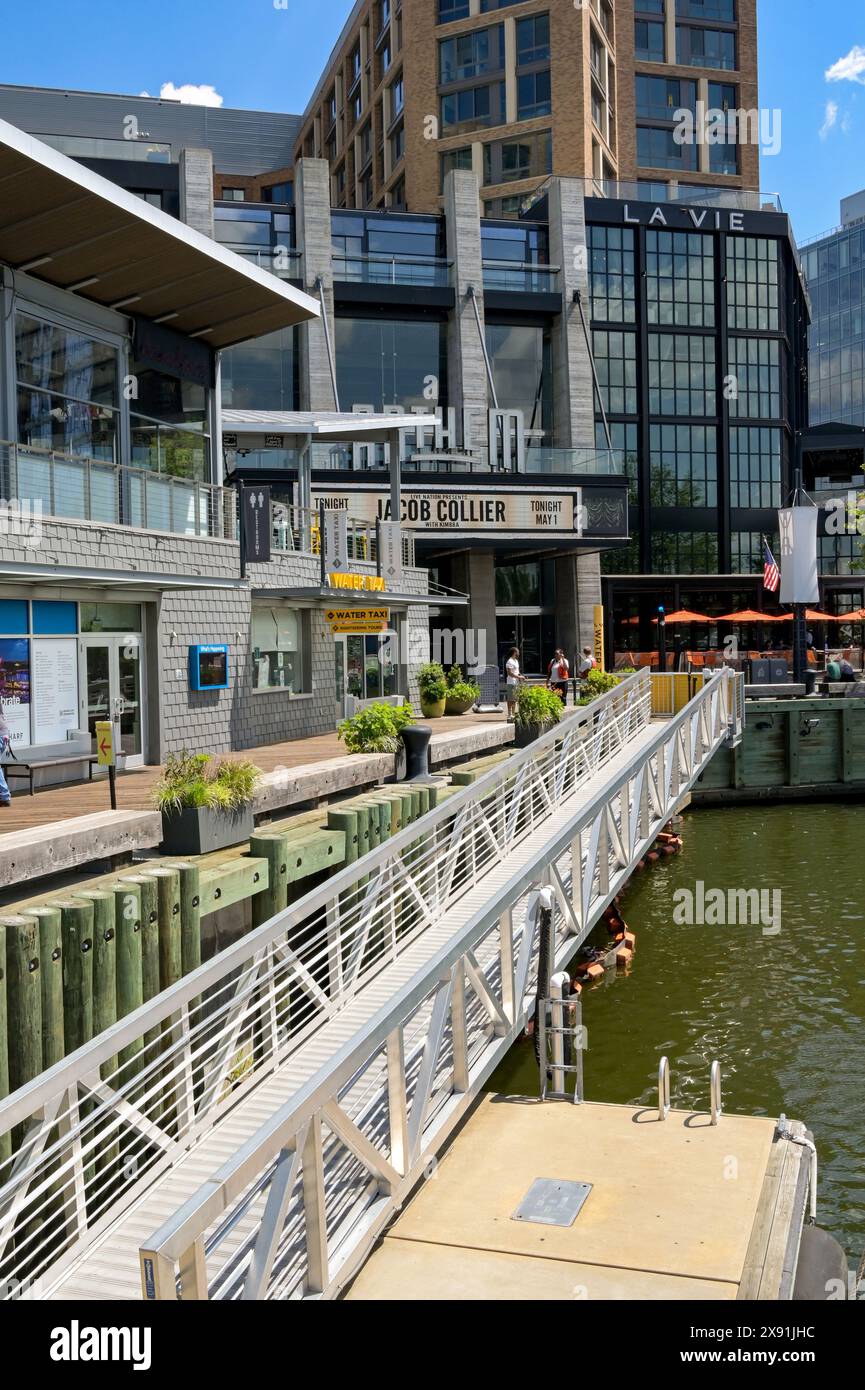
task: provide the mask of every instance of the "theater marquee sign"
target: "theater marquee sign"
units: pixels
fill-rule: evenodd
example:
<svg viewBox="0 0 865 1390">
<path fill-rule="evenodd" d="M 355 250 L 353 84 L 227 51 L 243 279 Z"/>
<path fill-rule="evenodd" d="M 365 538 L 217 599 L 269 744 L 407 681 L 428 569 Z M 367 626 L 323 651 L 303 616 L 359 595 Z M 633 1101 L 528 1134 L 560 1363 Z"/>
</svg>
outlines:
<svg viewBox="0 0 865 1390">
<path fill-rule="evenodd" d="M 583 488 L 542 490 L 493 488 L 483 489 L 425 488 L 405 487 L 402 494 L 402 524 L 415 531 L 445 531 L 476 535 L 495 533 L 556 534 L 580 539 L 592 536 L 627 537 L 627 514 L 623 491 L 610 489 L 602 496 Z M 386 491 L 357 487 L 339 489 L 314 485 L 312 506 L 345 511 L 348 515 L 369 522 L 390 520 L 390 496 Z"/>
</svg>

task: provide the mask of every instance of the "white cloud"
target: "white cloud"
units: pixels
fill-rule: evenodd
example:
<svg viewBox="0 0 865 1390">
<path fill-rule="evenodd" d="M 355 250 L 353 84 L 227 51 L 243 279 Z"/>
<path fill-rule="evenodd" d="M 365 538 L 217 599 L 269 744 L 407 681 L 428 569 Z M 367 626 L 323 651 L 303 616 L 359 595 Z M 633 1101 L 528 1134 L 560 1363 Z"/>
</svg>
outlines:
<svg viewBox="0 0 865 1390">
<path fill-rule="evenodd" d="M 850 81 L 865 85 L 865 46 L 855 45 L 848 54 L 841 58 L 824 72 L 826 80 L 830 82 Z"/>
<path fill-rule="evenodd" d="M 177 86 L 171 81 L 162 84 L 159 95 L 161 99 L 178 101 L 182 104 L 189 104 L 213 107 L 222 107 L 224 99 L 215 89 L 212 85 L 206 84 L 197 85 L 188 83 Z"/>
<path fill-rule="evenodd" d="M 839 109 L 836 102 L 829 100 L 826 105 L 824 121 L 820 129 L 819 134 L 821 140 L 826 140 L 831 129 L 836 125 L 838 116 Z"/>
</svg>

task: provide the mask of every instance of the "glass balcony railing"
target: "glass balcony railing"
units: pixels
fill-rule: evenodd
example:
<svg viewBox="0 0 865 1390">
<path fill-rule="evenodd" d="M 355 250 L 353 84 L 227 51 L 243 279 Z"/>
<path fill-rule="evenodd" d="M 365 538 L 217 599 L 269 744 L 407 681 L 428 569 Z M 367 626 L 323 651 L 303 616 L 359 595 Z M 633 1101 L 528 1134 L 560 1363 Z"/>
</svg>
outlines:
<svg viewBox="0 0 865 1390">
<path fill-rule="evenodd" d="M 559 289 L 559 271 L 558 267 L 500 260 L 484 260 L 483 265 L 483 282 L 485 290 L 494 290 L 529 293 L 557 293 Z"/>
<path fill-rule="evenodd" d="M 387 285 L 407 285 L 433 287 L 448 287 L 451 261 L 429 257 L 389 256 L 381 254 L 359 255 L 335 254 L 333 258 L 333 274 L 335 280 L 347 282 Z"/>
<path fill-rule="evenodd" d="M 624 451 L 595 450 L 583 448 L 568 449 L 532 445 L 526 452 L 525 471 L 532 474 L 547 474 L 600 475 L 618 477 L 627 477 L 627 457 Z"/>
<path fill-rule="evenodd" d="M 220 241 L 220 245 L 258 266 L 259 269 L 267 271 L 280 278 L 293 279 L 301 279 L 301 252 L 283 245 L 278 245 L 268 248 L 251 246 L 247 244 Z"/>
</svg>

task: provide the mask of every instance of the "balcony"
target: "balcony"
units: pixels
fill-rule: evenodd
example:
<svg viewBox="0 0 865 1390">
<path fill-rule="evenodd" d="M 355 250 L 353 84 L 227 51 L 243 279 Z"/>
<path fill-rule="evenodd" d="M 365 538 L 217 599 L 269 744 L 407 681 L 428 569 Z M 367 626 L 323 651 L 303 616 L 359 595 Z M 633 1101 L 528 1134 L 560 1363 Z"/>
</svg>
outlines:
<svg viewBox="0 0 865 1390">
<path fill-rule="evenodd" d="M 531 263 L 496 259 L 483 261 L 483 284 L 485 290 L 525 293 L 559 293 L 559 267 L 543 266 Z"/>
<path fill-rule="evenodd" d="M 281 245 L 277 245 L 270 248 L 254 247 L 241 243 L 219 242 L 222 246 L 254 264 L 260 269 L 270 272 L 279 278 L 294 280 L 301 280 L 301 251 Z"/>
<path fill-rule="evenodd" d="M 449 285 L 451 261 L 431 257 L 391 256 L 380 254 L 356 255 L 333 254 L 333 278 L 338 281 L 379 285 L 406 285 L 430 287 L 445 287 Z"/>
<path fill-rule="evenodd" d="M 195 537 L 232 539 L 236 532 L 235 494 L 230 489 L 90 458 L 70 455 L 0 440 L 0 482 L 3 498 L 16 499 L 22 515 L 28 510 L 31 517 L 92 522 Z"/>
</svg>

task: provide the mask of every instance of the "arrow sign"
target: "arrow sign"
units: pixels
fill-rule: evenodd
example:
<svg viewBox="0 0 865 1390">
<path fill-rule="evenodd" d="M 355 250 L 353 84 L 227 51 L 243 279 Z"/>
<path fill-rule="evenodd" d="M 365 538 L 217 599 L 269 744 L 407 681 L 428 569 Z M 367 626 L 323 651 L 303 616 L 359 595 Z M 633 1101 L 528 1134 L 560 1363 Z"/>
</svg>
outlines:
<svg viewBox="0 0 865 1390">
<path fill-rule="evenodd" d="M 99 765 L 111 767 L 115 765 L 114 732 L 114 725 L 109 721 L 97 721 L 95 725 Z"/>
</svg>

